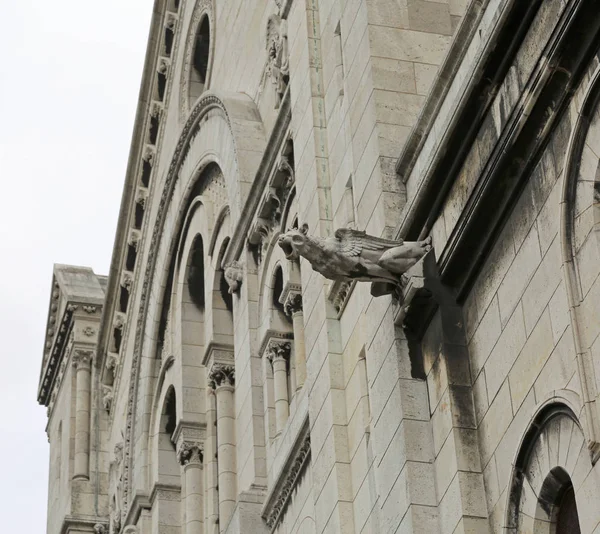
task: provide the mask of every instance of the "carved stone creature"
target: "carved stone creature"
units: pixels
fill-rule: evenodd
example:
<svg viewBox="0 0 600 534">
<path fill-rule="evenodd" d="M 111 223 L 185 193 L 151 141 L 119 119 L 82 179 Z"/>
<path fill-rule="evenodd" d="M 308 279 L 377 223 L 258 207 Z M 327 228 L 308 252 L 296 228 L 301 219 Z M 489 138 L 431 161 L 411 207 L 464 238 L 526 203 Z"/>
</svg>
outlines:
<svg viewBox="0 0 600 534">
<path fill-rule="evenodd" d="M 364 232 L 345 228 L 337 230 L 333 236 L 325 239 L 308 235 L 308 225 L 303 225 L 301 229 L 294 229 L 279 237 L 279 245 L 289 260 L 294 260 L 301 256 L 307 259 L 314 269 L 330 280 L 339 281 L 355 280 L 372 282 L 371 295 L 378 296 L 391 293 L 395 287 L 401 285 L 401 276 L 421 259 L 431 248 L 431 238 L 416 242 L 393 241 L 368 235 Z"/>
</svg>

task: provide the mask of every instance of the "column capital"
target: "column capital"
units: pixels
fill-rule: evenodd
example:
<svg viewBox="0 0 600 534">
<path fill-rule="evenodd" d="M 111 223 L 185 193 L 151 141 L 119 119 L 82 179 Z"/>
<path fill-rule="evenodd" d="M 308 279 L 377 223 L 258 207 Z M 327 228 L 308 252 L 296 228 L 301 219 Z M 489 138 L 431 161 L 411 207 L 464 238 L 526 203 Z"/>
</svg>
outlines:
<svg viewBox="0 0 600 534">
<path fill-rule="evenodd" d="M 201 465 L 203 463 L 204 447 L 202 443 L 198 441 L 182 441 L 179 445 L 177 451 L 177 458 L 180 464 L 184 466 L 195 464 Z"/>
<path fill-rule="evenodd" d="M 289 316 L 293 317 L 296 313 L 302 313 L 303 309 L 302 294 L 300 290 L 289 291 L 284 303 L 284 307 L 285 313 Z"/>
<path fill-rule="evenodd" d="M 235 384 L 235 368 L 231 365 L 215 364 L 212 368 L 208 378 L 210 386 L 213 390 L 221 386 L 228 386 L 233 387 Z"/>
<path fill-rule="evenodd" d="M 271 342 L 267 348 L 266 355 L 272 365 L 276 361 L 281 360 L 288 361 L 290 357 L 291 353 L 291 343 L 286 341 L 282 342 Z"/>
<path fill-rule="evenodd" d="M 94 356 L 94 351 L 89 349 L 74 349 L 72 359 L 72 364 L 74 368 L 81 369 L 90 368 L 92 360 Z"/>
</svg>

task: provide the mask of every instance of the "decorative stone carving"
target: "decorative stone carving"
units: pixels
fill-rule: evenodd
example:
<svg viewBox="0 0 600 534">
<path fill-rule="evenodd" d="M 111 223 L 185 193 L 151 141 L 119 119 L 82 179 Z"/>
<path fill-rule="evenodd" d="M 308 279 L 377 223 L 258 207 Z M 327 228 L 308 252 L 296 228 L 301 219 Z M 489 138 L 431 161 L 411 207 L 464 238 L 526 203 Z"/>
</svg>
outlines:
<svg viewBox="0 0 600 534">
<path fill-rule="evenodd" d="M 113 390 L 111 386 L 103 385 L 102 388 L 102 403 L 106 411 L 110 412 L 112 406 L 113 398 Z"/>
<path fill-rule="evenodd" d="M 271 15 L 268 20 L 267 29 L 266 47 L 268 55 L 268 59 L 267 72 L 276 87 L 278 97 L 275 108 L 279 108 L 281 100 L 286 90 L 289 80 L 289 58 L 287 28 L 287 21 L 276 15 Z"/>
<path fill-rule="evenodd" d="M 221 386 L 229 386 L 233 387 L 235 383 L 235 370 L 234 366 L 229 365 L 215 364 L 212 368 L 209 377 L 210 388 L 215 389 Z"/>
<path fill-rule="evenodd" d="M 78 305 L 72 304 L 68 304 L 66 308 L 66 311 L 70 313 L 71 313 L 75 312 L 78 308 Z M 51 322 L 55 322 L 55 318 L 51 318 Z"/>
<path fill-rule="evenodd" d="M 121 286 L 130 291 L 132 287 L 133 283 L 133 277 L 132 273 L 128 271 L 124 271 L 121 278 Z"/>
<path fill-rule="evenodd" d="M 120 532 L 122 521 L 122 512 L 124 507 L 123 498 L 123 485 L 124 481 L 123 477 L 124 473 L 123 468 L 124 450 L 124 444 L 120 442 L 115 445 L 114 452 L 114 458 L 109 467 L 109 499 L 110 497 L 109 513 L 110 523 L 112 532 L 116 533 Z"/>
<path fill-rule="evenodd" d="M 165 28 L 174 31 L 177 21 L 177 17 L 175 14 L 171 13 L 167 13 L 165 17 L 164 26 Z"/>
<path fill-rule="evenodd" d="M 125 313 L 117 312 L 114 317 L 113 324 L 113 328 L 123 330 L 125 325 L 126 319 Z"/>
<path fill-rule="evenodd" d="M 310 434 L 308 430 L 308 423 L 306 422 L 303 430 L 299 435 L 288 460 L 281 470 L 280 475 L 265 503 L 262 514 L 269 528 L 273 529 L 276 527 L 285 511 L 288 503 L 302 473 L 306 464 L 311 451 L 310 438 Z"/>
<path fill-rule="evenodd" d="M 291 291 L 287 293 L 287 297 L 283 303 L 285 312 L 288 316 L 292 317 L 296 313 L 302 312 L 303 308 L 302 303 L 302 296 L 301 291 Z"/>
<path fill-rule="evenodd" d="M 100 523 L 97 523 L 94 527 L 94 533 L 97 534 L 108 534 L 108 530 L 107 530 L 106 526 Z"/>
<path fill-rule="evenodd" d="M 132 525 L 125 527 L 124 531 L 123 529 L 123 534 L 139 534 L 138 528 L 136 526 Z"/>
<path fill-rule="evenodd" d="M 333 305 L 339 317 L 342 313 L 349 299 L 356 282 L 354 281 L 336 281 L 332 286 L 327 297 Z"/>
<path fill-rule="evenodd" d="M 106 368 L 111 371 L 115 372 L 117 368 L 119 357 L 117 353 L 111 352 L 107 354 L 106 367 Z"/>
<path fill-rule="evenodd" d="M 156 148 L 152 145 L 147 145 L 145 146 L 143 156 L 143 160 L 147 162 L 152 165 L 153 164 L 156 153 Z"/>
<path fill-rule="evenodd" d="M 162 57 L 159 60 L 157 68 L 157 72 L 166 76 L 170 66 L 170 60 L 166 58 Z"/>
<path fill-rule="evenodd" d="M 93 314 L 97 311 L 97 307 L 95 306 L 83 306 L 82 308 L 84 312 L 88 313 L 89 314 Z"/>
<path fill-rule="evenodd" d="M 82 332 L 85 336 L 90 337 L 94 336 L 96 332 L 95 329 L 89 326 L 86 326 L 82 331 Z"/>
<path fill-rule="evenodd" d="M 401 276 L 421 259 L 431 248 L 431 238 L 416 242 L 393 241 L 368 235 L 364 232 L 345 228 L 336 230 L 334 237 L 324 238 L 309 236 L 307 224 L 300 229 L 294 229 L 279 237 L 279 244 L 289 260 L 294 260 L 301 256 L 308 260 L 312 268 L 330 280 L 339 281 L 367 281 L 372 283 L 371 293 L 374 297 L 392 293 L 396 287 L 401 286 Z"/>
<path fill-rule="evenodd" d="M 148 197 L 148 190 L 149 189 L 141 187 L 143 188 L 138 188 L 136 195 L 136 203 L 145 208 L 146 206 L 147 201 Z"/>
<path fill-rule="evenodd" d="M 72 362 L 73 367 L 80 368 L 89 367 L 93 358 L 94 352 L 93 350 L 76 349 L 73 353 Z"/>
<path fill-rule="evenodd" d="M 234 260 L 225 266 L 224 275 L 229 287 L 229 294 L 237 293 L 240 287 L 243 280 L 243 266 L 238 262 Z"/>
<path fill-rule="evenodd" d="M 128 244 L 132 246 L 137 250 L 138 248 L 139 243 L 141 239 L 141 233 L 137 230 L 131 230 L 128 242 Z"/>
<path fill-rule="evenodd" d="M 179 463 L 183 466 L 190 464 L 202 464 L 203 460 L 204 450 L 203 446 L 200 442 L 192 441 L 182 441 L 179 446 L 177 452 L 177 456 Z"/>
<path fill-rule="evenodd" d="M 291 354 L 291 342 L 283 342 L 271 341 L 267 347 L 266 356 L 272 365 L 274 361 L 282 359 L 288 362 Z"/>
</svg>

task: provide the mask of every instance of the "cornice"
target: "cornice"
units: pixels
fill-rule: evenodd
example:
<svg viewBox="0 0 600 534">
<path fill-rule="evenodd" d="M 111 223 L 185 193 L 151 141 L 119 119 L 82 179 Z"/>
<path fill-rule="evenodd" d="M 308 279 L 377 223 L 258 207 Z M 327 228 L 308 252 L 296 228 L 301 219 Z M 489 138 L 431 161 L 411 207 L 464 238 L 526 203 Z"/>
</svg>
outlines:
<svg viewBox="0 0 600 534">
<path fill-rule="evenodd" d="M 281 519 L 285 512 L 293 491 L 298 481 L 302 475 L 311 453 L 309 425 L 309 420 L 307 415 L 301 429 L 297 436 L 291 449 L 278 475 L 272 488 L 266 498 L 261 514 L 271 531 L 275 531 Z"/>
</svg>

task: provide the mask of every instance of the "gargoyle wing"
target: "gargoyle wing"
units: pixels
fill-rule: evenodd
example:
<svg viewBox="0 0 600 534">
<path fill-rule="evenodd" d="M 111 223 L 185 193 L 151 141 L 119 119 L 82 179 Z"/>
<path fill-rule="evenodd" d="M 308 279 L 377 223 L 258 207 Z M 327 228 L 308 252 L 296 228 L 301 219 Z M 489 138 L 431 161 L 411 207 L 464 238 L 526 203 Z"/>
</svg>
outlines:
<svg viewBox="0 0 600 534">
<path fill-rule="evenodd" d="M 359 256 L 363 250 L 380 251 L 382 252 L 391 248 L 402 245 L 402 240 L 395 241 L 367 235 L 365 231 L 361 231 L 345 228 L 336 230 L 334 234 L 339 243 L 340 251 L 344 254 L 350 256 Z"/>
</svg>

